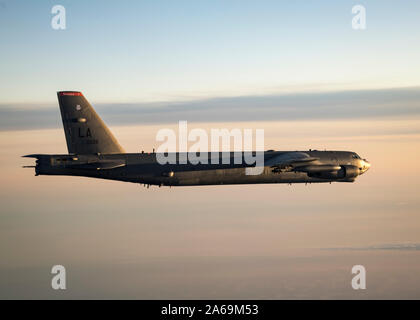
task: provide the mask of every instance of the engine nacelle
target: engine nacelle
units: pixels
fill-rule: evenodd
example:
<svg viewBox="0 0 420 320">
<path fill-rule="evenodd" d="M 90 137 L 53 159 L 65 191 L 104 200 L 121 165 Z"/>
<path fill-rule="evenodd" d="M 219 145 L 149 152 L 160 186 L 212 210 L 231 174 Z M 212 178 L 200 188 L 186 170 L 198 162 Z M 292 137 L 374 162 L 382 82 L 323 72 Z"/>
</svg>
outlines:
<svg viewBox="0 0 420 320">
<path fill-rule="evenodd" d="M 339 171 L 344 170 L 344 177 L 347 178 L 356 178 L 359 174 L 359 168 L 355 166 L 349 165 L 342 166 L 342 169 Z"/>
<path fill-rule="evenodd" d="M 333 179 L 331 180 L 340 179 L 352 179 L 356 178 L 359 174 L 359 170 L 358 167 L 349 165 L 343 165 L 345 166 L 341 166 L 341 169 L 337 171 L 323 172 L 308 172 L 308 176 L 316 178 L 325 179 Z"/>
</svg>

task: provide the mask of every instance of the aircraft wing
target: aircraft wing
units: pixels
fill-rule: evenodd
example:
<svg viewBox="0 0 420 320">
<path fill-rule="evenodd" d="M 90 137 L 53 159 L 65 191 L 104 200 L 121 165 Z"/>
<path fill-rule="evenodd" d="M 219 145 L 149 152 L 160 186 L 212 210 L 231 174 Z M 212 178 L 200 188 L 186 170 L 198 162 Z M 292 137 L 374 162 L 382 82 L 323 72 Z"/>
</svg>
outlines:
<svg viewBox="0 0 420 320">
<path fill-rule="evenodd" d="M 331 164 L 325 164 L 318 162 L 319 158 L 309 156 L 306 152 L 289 152 L 287 153 L 281 154 L 265 161 L 265 166 L 273 167 L 276 171 L 280 172 L 284 170 L 289 171 L 294 171 L 311 173 L 334 172 L 341 170 L 341 165 Z"/>
<path fill-rule="evenodd" d="M 313 157 L 309 157 L 311 156 L 306 153 L 302 152 L 289 152 L 281 154 L 280 154 L 269 159 L 265 160 L 264 166 L 275 167 L 296 166 L 296 165 L 300 166 L 303 165 L 308 164 L 314 161 L 319 160 L 319 158 Z"/>
</svg>

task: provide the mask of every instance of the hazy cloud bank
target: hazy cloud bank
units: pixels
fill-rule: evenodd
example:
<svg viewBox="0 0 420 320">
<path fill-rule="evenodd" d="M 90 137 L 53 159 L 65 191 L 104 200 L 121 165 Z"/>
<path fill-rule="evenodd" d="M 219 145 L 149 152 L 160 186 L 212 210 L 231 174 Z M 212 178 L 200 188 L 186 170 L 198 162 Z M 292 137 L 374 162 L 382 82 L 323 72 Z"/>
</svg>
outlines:
<svg viewBox="0 0 420 320">
<path fill-rule="evenodd" d="M 306 93 L 282 95 L 262 95 L 230 97 L 224 97 L 182 102 L 136 103 L 97 104 L 89 98 L 89 93 L 85 91 L 86 97 L 109 125 L 175 123 L 182 119 L 192 122 L 220 122 L 253 121 L 305 120 L 316 119 L 349 119 L 372 118 L 391 116 L 405 116 L 420 115 L 420 87 L 409 88 L 357 91 L 347 91 L 327 93 Z M 62 126 L 58 105 L 24 105 L 20 104 L 10 105 L 2 104 L 0 108 L 0 130 L 54 128 Z"/>
<path fill-rule="evenodd" d="M 328 248 L 324 248 L 324 250 L 402 250 L 419 251 L 420 249 L 420 243 L 401 243 L 397 244 L 383 244 L 366 246 L 356 247 L 340 247 Z"/>
</svg>

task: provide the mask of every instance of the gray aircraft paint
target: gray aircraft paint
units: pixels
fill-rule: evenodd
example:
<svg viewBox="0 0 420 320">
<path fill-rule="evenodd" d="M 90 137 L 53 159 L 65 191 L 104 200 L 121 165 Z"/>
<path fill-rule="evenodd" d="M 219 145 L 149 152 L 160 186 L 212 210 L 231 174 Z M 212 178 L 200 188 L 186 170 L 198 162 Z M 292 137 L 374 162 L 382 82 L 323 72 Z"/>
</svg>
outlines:
<svg viewBox="0 0 420 320">
<path fill-rule="evenodd" d="M 370 168 L 370 164 L 355 153 L 350 151 L 319 151 L 315 150 L 303 151 L 264 151 L 264 169 L 261 175 L 245 175 L 245 169 L 253 166 L 245 164 L 234 164 L 233 158 L 235 154 L 230 154 L 231 159 L 230 164 L 203 164 L 179 163 L 162 165 L 156 160 L 157 153 L 125 153 L 113 135 L 82 94 L 75 91 L 63 91 L 58 93 L 58 97 L 69 154 L 58 154 L 54 155 L 36 154 L 24 156 L 36 158 L 35 175 L 62 175 L 81 176 L 140 183 L 147 185 L 182 186 L 236 184 L 293 183 L 353 182 L 361 174 L 365 172 Z M 223 153 L 208 153 L 209 158 L 214 157 L 221 159 Z M 179 159 L 182 154 L 176 152 L 176 158 Z"/>
<path fill-rule="evenodd" d="M 116 153 L 125 153 L 124 149 L 119 144 L 116 139 L 83 95 L 79 92 L 66 91 L 68 92 L 57 92 L 58 99 L 68 148 L 68 152 L 73 154 Z"/>
</svg>

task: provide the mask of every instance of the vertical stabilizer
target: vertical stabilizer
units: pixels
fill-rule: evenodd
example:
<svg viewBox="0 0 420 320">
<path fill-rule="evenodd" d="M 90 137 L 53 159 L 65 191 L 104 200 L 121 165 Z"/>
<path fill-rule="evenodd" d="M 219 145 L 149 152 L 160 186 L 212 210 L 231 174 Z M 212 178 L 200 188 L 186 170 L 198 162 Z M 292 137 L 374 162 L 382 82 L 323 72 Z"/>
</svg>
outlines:
<svg viewBox="0 0 420 320">
<path fill-rule="evenodd" d="M 86 99 L 81 92 L 71 91 L 62 91 L 57 93 L 68 148 L 68 152 L 74 154 L 92 154 L 99 153 L 103 154 L 118 153 L 126 153 L 114 136 Z"/>
</svg>

